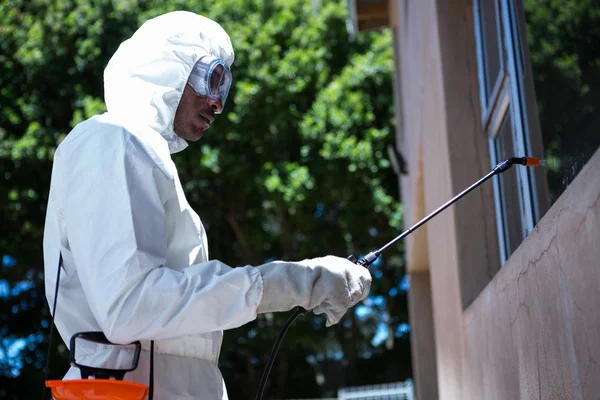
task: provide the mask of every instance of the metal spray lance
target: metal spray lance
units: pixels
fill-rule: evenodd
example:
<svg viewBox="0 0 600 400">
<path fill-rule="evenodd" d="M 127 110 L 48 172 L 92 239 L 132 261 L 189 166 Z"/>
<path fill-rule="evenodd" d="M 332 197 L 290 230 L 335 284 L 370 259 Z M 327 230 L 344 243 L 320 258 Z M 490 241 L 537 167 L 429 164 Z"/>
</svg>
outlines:
<svg viewBox="0 0 600 400">
<path fill-rule="evenodd" d="M 348 256 L 347 259 L 358 265 L 368 268 L 377 260 L 382 253 L 396 243 L 410 234 L 470 192 L 495 175 L 501 174 L 511 168 L 514 164 L 532 167 L 536 166 L 545 165 L 545 160 L 533 157 L 513 157 L 503 161 L 498 164 L 487 174 L 470 186 L 461 192 L 395 238 L 377 250 L 369 253 L 359 259 L 353 255 Z M 279 334 L 272 349 L 260 383 L 260 384 L 255 400 L 262 400 L 268 377 L 279 348 L 286 332 L 296 319 L 302 315 L 306 314 L 308 310 L 298 307 L 290 317 Z"/>
</svg>

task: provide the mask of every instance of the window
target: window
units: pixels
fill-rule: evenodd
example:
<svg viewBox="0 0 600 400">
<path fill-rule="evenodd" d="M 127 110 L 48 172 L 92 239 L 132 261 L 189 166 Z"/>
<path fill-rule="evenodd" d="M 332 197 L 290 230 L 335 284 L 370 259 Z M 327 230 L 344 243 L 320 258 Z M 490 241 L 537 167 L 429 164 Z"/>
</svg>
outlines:
<svg viewBox="0 0 600 400">
<path fill-rule="evenodd" d="M 515 4 L 515 0 L 474 0 L 475 28 L 479 73 L 480 94 L 482 109 L 482 123 L 489 140 L 492 167 L 508 157 L 529 155 L 536 156 L 541 154 L 542 147 L 531 75 L 527 73 L 527 49 L 521 32 L 519 14 L 523 11 Z M 503 174 L 494 177 L 494 192 L 501 262 L 504 263 L 523 240 L 533 229 L 547 208 L 545 176 L 534 169 L 514 167 Z"/>
<path fill-rule="evenodd" d="M 544 152 L 547 163 L 546 172 L 550 199 L 553 203 L 566 189 L 588 160 L 600 147 L 600 51 L 600 29 L 600 2 L 593 0 L 586 0 L 575 2 L 562 1 L 542 2 L 531 0 L 523 0 L 524 13 L 520 13 L 520 23 L 521 31 L 526 33 L 531 62 L 532 80 L 535 85 Z"/>
</svg>

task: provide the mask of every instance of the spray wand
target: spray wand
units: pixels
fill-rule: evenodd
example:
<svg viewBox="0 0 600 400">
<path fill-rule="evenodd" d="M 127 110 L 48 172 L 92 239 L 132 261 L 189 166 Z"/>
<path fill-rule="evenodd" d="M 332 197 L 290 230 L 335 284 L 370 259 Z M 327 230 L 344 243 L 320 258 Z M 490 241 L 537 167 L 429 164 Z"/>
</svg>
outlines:
<svg viewBox="0 0 600 400">
<path fill-rule="evenodd" d="M 358 265 L 368 268 L 376 261 L 383 252 L 397 242 L 410 234 L 470 192 L 495 175 L 501 174 L 511 168 L 514 164 L 533 167 L 545 164 L 545 160 L 533 157 L 512 157 L 501 162 L 494 167 L 490 172 L 454 197 L 398 236 L 377 250 L 369 253 L 359 259 L 353 255 L 348 256 L 347 259 Z M 284 336 L 289 328 L 298 317 L 307 313 L 308 310 L 298 307 L 287 321 L 278 336 L 272 349 L 260 383 L 259 389 L 255 398 L 257 400 L 262 400 L 267 380 L 279 348 Z"/>
</svg>

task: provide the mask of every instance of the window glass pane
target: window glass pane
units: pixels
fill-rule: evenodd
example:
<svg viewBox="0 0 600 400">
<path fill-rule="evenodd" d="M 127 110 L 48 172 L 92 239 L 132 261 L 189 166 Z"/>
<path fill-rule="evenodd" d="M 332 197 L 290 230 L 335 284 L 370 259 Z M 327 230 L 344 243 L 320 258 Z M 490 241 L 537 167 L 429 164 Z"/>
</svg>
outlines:
<svg viewBox="0 0 600 400">
<path fill-rule="evenodd" d="M 522 227 L 522 217 L 519 202 L 519 181 L 517 175 L 517 168 L 512 168 L 498 176 L 501 202 L 501 210 L 503 222 L 507 257 L 516 249 L 523 240 Z M 496 158 L 499 162 L 506 159 L 514 156 L 514 147 L 512 131 L 512 124 L 510 116 L 510 112 L 507 112 L 502 122 L 497 136 L 495 142 Z"/>
<path fill-rule="evenodd" d="M 480 12 L 482 35 L 485 77 L 485 83 L 488 103 L 501 68 L 501 59 L 500 55 L 501 43 L 499 40 L 496 7 L 496 1 L 484 0 L 479 2 L 480 8 Z"/>
<path fill-rule="evenodd" d="M 531 60 L 545 155 L 547 162 L 546 169 L 551 202 L 555 201 L 563 192 L 600 145 L 600 45 L 600 1 L 569 2 L 568 7 L 565 2 L 541 2 L 532 0 L 524 2 L 527 29 L 527 39 Z"/>
</svg>

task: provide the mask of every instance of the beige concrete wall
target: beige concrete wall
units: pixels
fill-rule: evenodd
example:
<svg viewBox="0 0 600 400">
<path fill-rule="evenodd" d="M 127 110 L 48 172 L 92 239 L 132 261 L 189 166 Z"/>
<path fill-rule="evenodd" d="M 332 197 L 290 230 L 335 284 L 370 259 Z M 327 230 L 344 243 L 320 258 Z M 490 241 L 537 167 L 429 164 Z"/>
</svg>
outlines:
<svg viewBox="0 0 600 400">
<path fill-rule="evenodd" d="M 436 59 L 437 49 L 431 38 L 436 34 L 429 19 L 435 14 L 432 7 L 413 6 L 414 0 L 398 0 L 394 9 L 397 13 L 398 27 L 394 32 L 394 39 L 396 63 L 396 77 L 399 94 L 396 98 L 397 125 L 397 145 L 408 163 L 408 175 L 401 177 L 402 198 L 404 210 L 404 223 L 406 228 L 425 216 L 423 189 L 423 176 L 421 142 L 423 134 L 423 125 L 427 117 L 419 106 L 428 101 L 426 93 L 431 93 L 436 87 L 427 83 L 426 78 L 429 73 L 421 68 L 431 59 Z M 409 272 L 427 271 L 429 267 L 426 240 L 426 225 L 424 227 L 408 237 L 406 241 L 406 249 Z M 433 3 L 427 0 L 422 3 Z"/>
<path fill-rule="evenodd" d="M 396 131 L 396 146 L 406 159 L 408 166 L 408 175 L 401 175 L 400 183 L 404 209 L 404 224 L 406 228 L 425 216 L 424 191 L 424 180 L 420 147 L 421 121 L 413 118 L 410 114 L 405 118 L 403 113 L 412 111 L 410 104 L 414 98 L 407 95 L 421 96 L 420 86 L 411 86 L 411 82 L 405 80 L 402 72 L 406 67 L 408 75 L 419 73 L 406 58 L 420 54 L 423 49 L 418 42 L 415 46 L 414 39 L 420 36 L 417 23 L 406 24 L 415 15 L 407 14 L 407 5 L 401 0 L 391 2 L 390 12 L 394 21 L 393 38 L 396 73 L 394 77 L 394 92 L 397 124 Z M 413 354 L 419 354 L 418 358 L 413 357 L 413 374 L 416 397 L 421 400 L 438 400 L 437 370 L 432 298 L 427 245 L 427 228 L 424 226 L 409 237 L 406 243 L 407 269 L 410 276 L 409 305 L 411 332 L 411 348 Z M 420 23 L 426 22 L 426 15 L 416 8 Z M 397 21 L 403 21 L 400 26 Z M 413 39 L 409 41 L 407 35 Z"/>
<path fill-rule="evenodd" d="M 414 371 L 419 399 L 435 398 L 432 394 L 424 395 L 426 365 L 436 365 L 439 399 L 600 399 L 600 237 L 599 220 L 600 154 L 594 158 L 504 267 L 500 270 L 492 185 L 487 183 L 430 222 L 407 240 L 408 270 L 415 285 L 410 294 L 410 318 L 412 323 Z M 401 179 L 406 228 L 413 224 L 490 170 L 488 141 L 482 130 L 473 21 L 472 0 L 398 0 L 393 10 L 396 14 L 395 44 L 398 86 L 399 142 L 408 162 L 409 175 Z M 428 298 L 425 282 L 429 270 L 431 294 Z"/>
<path fill-rule="evenodd" d="M 455 195 L 479 179 L 490 171 L 489 141 L 482 127 L 474 27 L 473 4 L 472 0 L 451 1 L 447 0 L 437 0 L 437 7 L 440 54 L 443 78 L 443 94 L 445 110 L 445 132 L 439 134 L 437 139 L 432 132 L 427 147 L 433 147 L 441 135 L 445 134 L 446 146 L 451 186 L 451 194 Z M 493 196 L 493 186 L 488 183 L 481 186 L 453 206 L 455 217 L 455 243 L 457 248 L 458 270 L 458 277 L 460 288 L 460 301 L 463 308 L 470 304 L 495 274 L 500 266 L 498 248 L 498 243 Z M 435 190 L 439 183 L 426 176 L 426 192 Z M 439 164 L 431 168 L 440 168 Z"/>
<path fill-rule="evenodd" d="M 409 307 L 409 312 L 411 316 L 411 352 L 419 357 L 412 357 L 414 378 L 415 392 L 417 399 L 422 400 L 438 400 L 437 370 L 435 340 L 434 341 L 435 331 L 433 319 L 430 275 L 428 271 L 410 274 L 410 287 L 408 299 Z"/>
<path fill-rule="evenodd" d="M 525 240 L 473 304 L 464 312 L 467 346 L 467 362 L 470 367 L 471 383 L 468 388 L 472 399 L 600 399 L 600 168 L 600 149 L 583 169 L 568 189 L 543 218 L 533 233 Z"/>
<path fill-rule="evenodd" d="M 394 38 L 396 70 L 396 81 L 397 145 L 408 163 L 408 175 L 401 177 L 401 189 L 404 211 L 404 224 L 406 229 L 425 216 L 424 177 L 422 143 L 426 122 L 432 118 L 425 114 L 423 105 L 437 98 L 435 82 L 428 82 L 429 75 L 436 69 L 434 64 L 431 70 L 425 70 L 422 65 L 430 65 L 430 61 L 438 59 L 438 48 L 434 39 L 436 32 L 430 20 L 435 16 L 434 2 L 428 0 L 418 4 L 411 0 L 398 0 L 394 9 L 397 27 L 394 31 Z M 419 358 L 413 357 L 413 373 L 417 398 L 421 400 L 437 400 L 438 379 L 436 355 L 437 351 L 435 337 L 431 283 L 429 275 L 429 256 L 427 244 L 427 226 L 424 226 L 406 239 L 407 268 L 411 279 L 411 287 L 409 291 L 409 301 L 412 353 Z"/>
<path fill-rule="evenodd" d="M 399 73 L 402 98 L 402 126 L 410 175 L 402 181 L 406 226 L 410 225 L 432 211 L 490 170 L 487 140 L 481 129 L 472 5 L 472 1 L 422 0 L 405 0 L 398 3 L 397 45 L 400 61 Z M 499 268 L 492 187 L 488 184 L 429 222 L 425 229 L 414 234 L 407 242 L 408 267 L 412 276 L 426 267 L 430 268 L 439 399 L 463 399 L 464 329 L 461 322 L 463 310 L 489 281 Z M 419 345 L 413 345 L 417 352 L 414 357 L 432 357 L 427 354 L 418 354 Z M 411 313 L 411 322 L 415 324 L 420 315 Z"/>
</svg>

